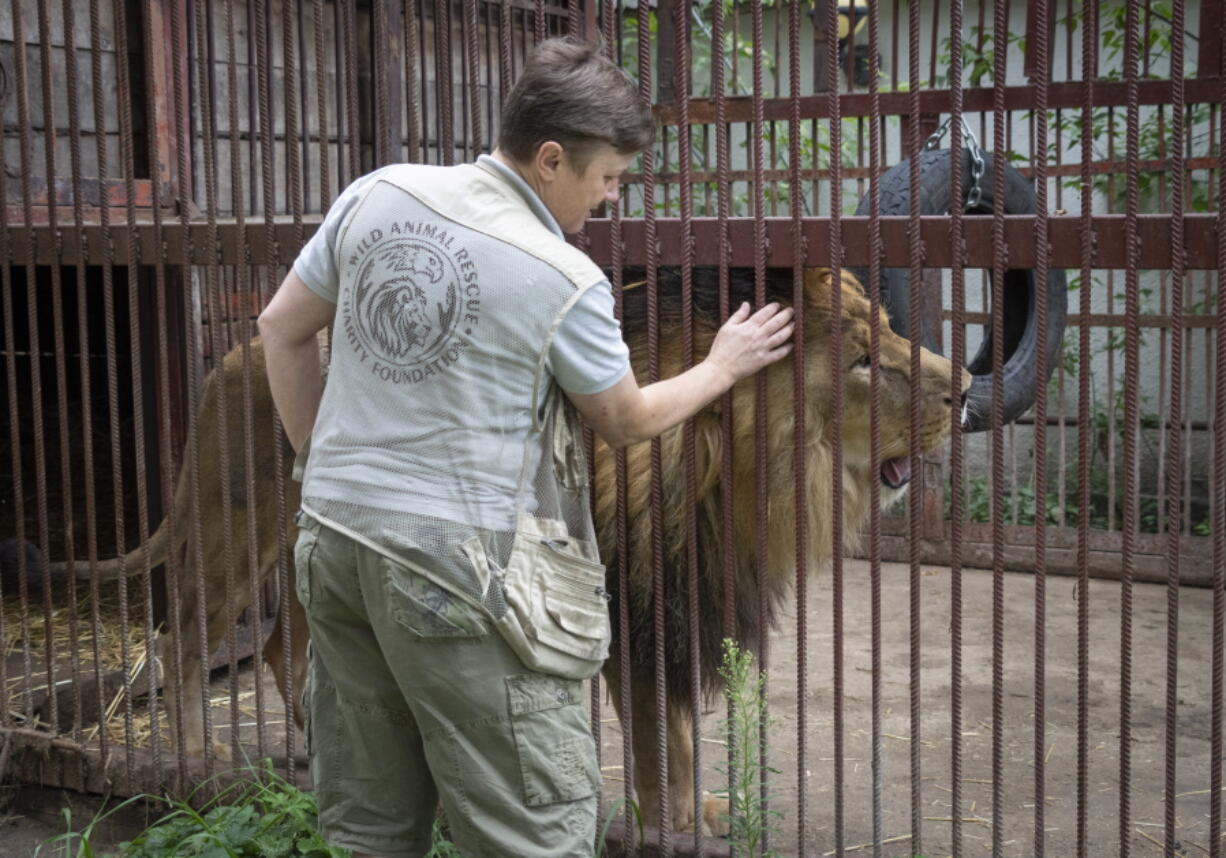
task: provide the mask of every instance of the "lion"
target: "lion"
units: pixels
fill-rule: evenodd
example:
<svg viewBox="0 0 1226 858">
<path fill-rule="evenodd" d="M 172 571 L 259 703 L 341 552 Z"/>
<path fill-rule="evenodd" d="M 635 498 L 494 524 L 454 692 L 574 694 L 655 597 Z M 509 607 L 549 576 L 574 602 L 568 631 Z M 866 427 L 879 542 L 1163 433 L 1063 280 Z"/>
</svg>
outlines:
<svg viewBox="0 0 1226 858">
<path fill-rule="evenodd" d="M 217 647 L 234 618 L 226 613 L 225 557 L 234 563 L 233 601 L 236 612 L 250 603 L 249 554 L 256 556 L 255 575 L 260 582 L 276 569 L 280 533 L 293 545 L 299 486 L 290 479 L 291 454 L 281 456 L 285 519 L 278 518 L 278 478 L 271 395 L 265 377 L 263 347 L 258 338 L 230 352 L 206 379 L 195 424 L 199 432 L 199 481 L 209 649 Z M 842 446 L 845 546 L 853 547 L 869 514 L 872 481 L 880 480 L 883 506 L 898 498 L 909 477 L 910 342 L 892 332 L 882 310 L 877 354 L 880 368 L 882 470 L 871 474 L 869 438 L 870 304 L 855 278 L 845 271 L 841 277 L 844 398 Z M 699 823 L 718 833 L 725 804 L 709 798 L 696 819 L 693 792 L 691 715 L 696 704 L 690 689 L 684 509 L 683 430 L 680 426 L 662 435 L 664 530 L 662 537 L 666 582 L 668 777 L 673 827 L 684 831 Z M 648 824 L 657 824 L 661 785 L 653 781 L 657 729 L 654 670 L 649 442 L 628 448 L 628 603 L 632 639 L 630 677 L 636 791 Z M 838 440 L 831 435 L 830 302 L 834 281 L 827 269 L 806 269 L 804 276 L 804 358 L 808 568 L 817 569 L 831 559 L 832 451 Z M 699 599 L 700 610 L 699 653 L 705 695 L 718 693 L 721 644 L 725 629 L 723 581 L 722 399 L 695 416 Z M 789 596 L 794 575 L 793 360 L 784 360 L 764 370 L 768 402 L 766 440 L 770 497 L 765 580 L 772 609 Z M 172 547 L 165 520 L 147 543 L 122 558 L 129 574 L 162 564 L 173 550 L 182 559 L 181 627 L 184 743 L 189 753 L 200 756 L 204 748 L 199 647 L 189 468 L 179 474 L 174 501 L 178 526 Z M 734 561 L 738 593 L 756 593 L 756 521 L 755 382 L 747 379 L 732 390 L 732 426 Z M 622 666 L 617 656 L 619 603 L 615 455 L 599 441 L 595 449 L 595 511 L 602 558 L 607 565 L 615 641 L 603 673 L 615 702 L 620 704 Z M 951 421 L 951 364 L 925 349 L 921 355 L 921 449 L 930 452 L 948 437 Z M 694 278 L 695 353 L 705 355 L 718 327 L 717 271 L 698 268 Z M 623 330 L 638 378 L 647 376 L 646 289 L 626 289 Z M 251 415 L 255 426 L 254 508 L 247 505 L 243 424 L 245 361 L 250 360 Z M 307 623 L 296 598 L 288 601 L 295 688 L 305 680 Z M 680 308 L 677 271 L 660 270 L 662 330 L 677 330 Z M 224 390 L 229 456 L 230 545 L 224 542 L 219 390 Z M 742 599 L 735 622 L 736 638 L 752 650 L 759 639 L 758 612 Z M 286 697 L 280 620 L 262 651 Z M 660 368 L 663 378 L 681 371 L 683 357 L 679 337 L 668 336 L 660 343 Z M 769 275 L 768 298 L 791 305 L 793 288 L 790 270 Z M 732 279 L 732 304 L 752 298 L 753 278 L 737 270 Z M 98 564 L 103 578 L 119 575 L 119 559 Z M 250 547 L 247 514 L 255 516 L 257 545 Z M 168 701 L 174 701 L 175 670 L 168 670 Z M 961 371 L 961 390 L 966 391 L 971 376 Z M 293 701 L 294 718 L 302 725 L 302 711 Z"/>
<path fill-rule="evenodd" d="M 831 299 L 834 281 L 829 269 L 804 270 L 804 406 L 807 554 L 804 568 L 816 570 L 830 562 L 832 552 L 833 448 L 841 443 L 844 549 L 854 551 L 870 514 L 872 481 L 881 482 L 880 501 L 883 508 L 900 498 L 910 477 L 910 341 L 891 331 L 885 310 L 879 311 L 880 473 L 871 473 L 870 388 L 871 366 L 871 305 L 858 281 L 845 270 L 841 276 L 843 419 L 841 436 L 832 435 Z M 661 436 L 665 605 L 668 780 L 673 828 L 690 831 L 697 821 L 711 834 L 726 832 L 727 801 L 708 797 L 696 821 L 694 800 L 692 718 L 695 702 L 691 689 L 685 506 L 684 433 L 678 426 Z M 627 554 L 631 711 L 636 793 L 647 824 L 658 827 L 661 784 L 656 779 L 658 720 L 655 681 L 650 442 L 627 450 Z M 699 641 L 702 690 L 708 696 L 718 693 L 725 630 L 723 468 L 722 400 L 718 400 L 694 417 Z M 795 576 L 795 500 L 793 480 L 793 360 L 783 360 L 763 370 L 768 401 L 766 439 L 768 515 L 766 567 L 762 576 L 771 613 L 790 595 Z M 758 531 L 755 383 L 750 378 L 732 390 L 733 545 L 737 601 L 735 636 L 741 647 L 756 651 L 760 637 L 755 552 Z M 621 718 L 621 680 L 615 456 L 598 441 L 596 453 L 596 521 L 602 559 L 609 568 L 614 641 L 603 672 Z M 952 424 L 951 362 L 923 348 L 920 367 L 921 453 L 933 450 L 948 438 Z M 696 269 L 693 280 L 695 354 L 706 354 L 717 330 L 718 271 Z M 647 374 L 647 297 L 642 288 L 625 292 L 623 329 L 637 377 Z M 675 273 L 661 275 L 660 328 L 678 331 L 680 311 Z M 660 377 L 669 378 L 682 370 L 683 352 L 679 336 L 660 341 Z M 766 283 L 768 299 L 793 304 L 792 272 L 771 270 Z M 737 269 L 730 280 L 731 306 L 753 298 L 753 273 Z M 964 396 L 972 377 L 962 369 L 960 385 Z"/>
</svg>

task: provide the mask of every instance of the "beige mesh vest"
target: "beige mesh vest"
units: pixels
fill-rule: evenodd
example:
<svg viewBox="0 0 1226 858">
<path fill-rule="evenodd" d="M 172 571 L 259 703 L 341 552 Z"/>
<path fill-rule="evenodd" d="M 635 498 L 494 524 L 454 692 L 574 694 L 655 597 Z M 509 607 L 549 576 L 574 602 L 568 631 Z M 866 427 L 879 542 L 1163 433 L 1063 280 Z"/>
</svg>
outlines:
<svg viewBox="0 0 1226 858">
<path fill-rule="evenodd" d="M 455 595 L 485 609 L 529 667 L 566 676 L 590 676 L 607 654 L 608 626 L 603 568 L 599 564 L 588 498 L 588 471 L 576 414 L 547 369 L 550 340 L 571 304 L 605 276 L 587 256 L 558 238 L 536 216 L 518 190 L 494 170 L 478 165 L 446 167 L 405 165 L 383 170 L 339 230 L 336 249 L 340 284 L 329 374 L 303 477 L 303 511 L 425 575 Z"/>
</svg>

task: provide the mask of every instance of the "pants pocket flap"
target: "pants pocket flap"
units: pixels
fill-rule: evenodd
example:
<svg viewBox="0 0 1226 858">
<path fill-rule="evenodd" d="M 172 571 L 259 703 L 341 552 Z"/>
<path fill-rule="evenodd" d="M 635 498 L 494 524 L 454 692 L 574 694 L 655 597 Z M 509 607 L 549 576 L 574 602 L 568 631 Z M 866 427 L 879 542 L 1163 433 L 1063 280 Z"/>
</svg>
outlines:
<svg viewBox="0 0 1226 858">
<path fill-rule="evenodd" d="M 580 681 L 539 674 L 525 674 L 508 677 L 507 682 L 510 713 L 513 717 L 530 713 L 557 708 L 578 703 L 582 698 L 582 686 Z"/>
</svg>

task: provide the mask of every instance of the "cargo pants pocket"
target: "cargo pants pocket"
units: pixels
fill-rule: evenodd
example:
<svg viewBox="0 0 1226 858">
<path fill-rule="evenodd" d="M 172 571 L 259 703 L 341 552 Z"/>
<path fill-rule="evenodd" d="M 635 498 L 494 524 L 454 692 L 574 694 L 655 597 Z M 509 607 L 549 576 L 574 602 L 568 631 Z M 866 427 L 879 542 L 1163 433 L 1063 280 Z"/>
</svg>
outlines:
<svg viewBox="0 0 1226 858">
<path fill-rule="evenodd" d="M 539 674 L 525 674 L 506 678 L 511 722 L 522 780 L 525 805 L 531 807 L 579 800 L 593 796 L 600 787 L 594 744 L 585 712 L 581 704 L 582 682 Z"/>
<path fill-rule="evenodd" d="M 294 549 L 294 570 L 295 592 L 302 607 L 309 612 L 313 598 L 311 561 L 318 541 L 320 523 L 300 510 L 295 516 L 295 521 L 298 525 L 298 534 Z"/>
<path fill-rule="evenodd" d="M 491 628 L 482 612 L 460 597 L 406 566 L 384 557 L 381 570 L 388 609 L 392 620 L 421 640 L 469 638 L 485 637 Z"/>
</svg>

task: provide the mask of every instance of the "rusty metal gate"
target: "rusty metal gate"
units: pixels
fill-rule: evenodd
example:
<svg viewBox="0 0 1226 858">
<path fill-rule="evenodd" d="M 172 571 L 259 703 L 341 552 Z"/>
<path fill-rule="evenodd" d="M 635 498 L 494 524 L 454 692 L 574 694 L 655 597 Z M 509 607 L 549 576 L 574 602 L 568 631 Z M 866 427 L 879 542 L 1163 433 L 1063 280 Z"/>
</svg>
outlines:
<svg viewBox="0 0 1226 858">
<path fill-rule="evenodd" d="M 657 143 L 630 168 L 619 203 L 599 212 L 575 241 L 607 269 L 645 381 L 700 361 L 704 327 L 741 299 L 784 298 L 799 308 L 796 356 L 660 441 L 604 459 L 596 474 L 619 633 L 612 687 L 593 679 L 589 707 L 604 776 L 603 813 L 644 785 L 671 784 L 645 811 L 650 829 L 614 822 L 609 843 L 654 854 L 923 855 L 1222 855 L 1222 677 L 1226 579 L 1226 309 L 1223 305 L 1226 97 L 1221 0 L 994 1 L 574 0 L 15 0 L 0 7 L 0 273 L 5 403 L 0 520 L 0 775 L 105 794 L 176 793 L 258 758 L 305 784 L 295 712 L 304 642 L 294 635 L 290 461 L 264 388 L 252 322 L 330 203 L 353 178 L 390 161 L 462 163 L 494 147 L 500 103 L 536 40 L 564 33 L 599 39 L 655 108 Z M 920 376 L 923 344 L 973 371 L 968 413 L 949 405 L 930 428 L 918 380 L 903 397 L 889 388 L 891 373 Z M 866 352 L 830 318 L 847 312 L 842 291 L 813 292 L 817 267 L 855 274 L 869 303 Z M 754 655 L 739 697 L 724 697 L 711 660 L 668 661 L 726 635 Z M 888 329 L 912 334 L 905 364 L 886 361 Z M 731 800 L 732 837 L 716 836 L 720 797 Z M 954 440 L 920 452 L 925 432 L 949 432 Z"/>
</svg>

